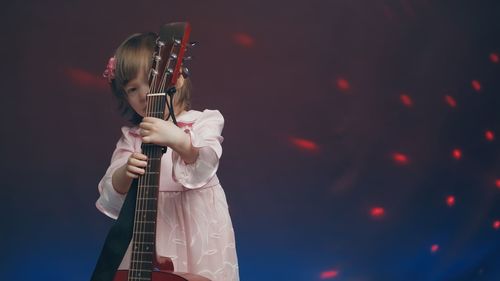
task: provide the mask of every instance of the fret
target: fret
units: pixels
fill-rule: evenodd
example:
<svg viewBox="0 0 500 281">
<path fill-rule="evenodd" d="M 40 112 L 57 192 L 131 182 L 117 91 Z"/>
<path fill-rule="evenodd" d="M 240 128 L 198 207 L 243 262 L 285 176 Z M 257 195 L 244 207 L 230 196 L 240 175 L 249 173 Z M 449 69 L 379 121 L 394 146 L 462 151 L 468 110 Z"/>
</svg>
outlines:
<svg viewBox="0 0 500 281">
<path fill-rule="evenodd" d="M 148 245 L 142 246 L 134 245 L 132 250 L 132 254 L 133 254 L 138 251 L 142 251 L 143 252 L 147 251 L 148 252 L 152 252 L 154 245 Z M 136 244 L 141 243 L 139 242 L 133 242 Z M 153 244 L 153 242 L 150 243 Z"/>
<path fill-rule="evenodd" d="M 134 250 L 132 253 L 132 259 L 150 260 L 153 256 L 154 255 L 154 251 L 152 251 L 149 253 L 145 251 L 142 251 L 138 253 L 135 252 L 140 250 Z"/>
<path fill-rule="evenodd" d="M 149 241 L 153 242 L 155 232 L 144 232 L 134 231 L 134 242 L 137 241 Z"/>
<path fill-rule="evenodd" d="M 155 221 L 151 221 L 139 220 L 134 221 L 137 223 L 141 223 L 154 224 L 157 222 Z"/>
<path fill-rule="evenodd" d="M 154 232 L 152 231 L 148 233 L 148 231 L 138 232 L 140 231 L 135 231 L 134 233 L 138 235 L 141 235 L 141 240 L 147 238 L 151 238 L 153 236 Z M 149 236 L 146 236 L 147 235 Z"/>
<path fill-rule="evenodd" d="M 134 243 L 139 244 L 147 244 L 150 245 L 155 243 L 153 242 L 135 242 L 134 240 Z"/>
<path fill-rule="evenodd" d="M 155 221 L 156 219 L 156 209 L 155 211 L 151 211 L 147 210 L 149 211 L 137 212 L 136 213 L 136 218 L 145 221 Z"/>
<path fill-rule="evenodd" d="M 151 252 L 139 251 L 133 251 L 132 254 L 133 255 L 134 253 L 143 255 L 147 254 L 149 255 L 153 255 L 153 254 L 152 250 Z"/>
<path fill-rule="evenodd" d="M 138 260 L 134 260 L 134 258 L 132 258 L 131 263 L 131 264 L 134 263 L 147 263 L 145 264 L 149 263 L 151 263 L 154 261 L 148 261 Z"/>
<path fill-rule="evenodd" d="M 144 269 L 130 269 L 130 271 L 139 271 L 144 272 L 151 271 L 151 269 L 146 269 L 148 268 Z"/>
<path fill-rule="evenodd" d="M 155 191 L 153 190 L 159 187 L 159 184 L 153 184 L 149 183 L 147 184 L 138 184 L 139 187 L 147 188 L 150 189 L 154 189 L 151 191 Z"/>
<path fill-rule="evenodd" d="M 129 280 L 131 281 L 138 280 L 148 280 L 150 281 L 151 279 L 152 278 L 143 277 L 139 277 L 131 276 Z"/>
<path fill-rule="evenodd" d="M 158 172 L 147 172 L 144 174 L 161 174 Z"/>
<path fill-rule="evenodd" d="M 152 232 L 154 229 L 155 228 L 151 228 L 152 225 L 153 227 L 155 226 L 150 224 L 149 226 L 151 226 L 149 227 L 146 227 L 146 225 L 140 225 L 136 224 L 135 226 L 138 228 L 149 228 L 147 229 L 143 229 L 143 231 L 148 231 Z M 144 232 L 143 234 L 145 234 Z"/>
<path fill-rule="evenodd" d="M 134 252 L 136 251 L 132 252 L 132 261 L 139 260 L 147 260 L 151 261 L 154 255 L 155 254 L 151 251 L 150 253 L 146 252 Z"/>
<path fill-rule="evenodd" d="M 147 232 L 150 231 L 148 232 L 153 232 L 153 230 L 155 230 L 154 224 L 150 223 L 149 224 L 145 225 L 147 224 L 135 224 L 135 227 L 141 229 L 141 231 Z M 138 233 L 137 231 L 134 233 Z"/>
<path fill-rule="evenodd" d="M 144 204 L 153 203 L 157 201 L 155 198 L 152 198 L 142 197 L 137 199 L 138 204 L 143 204 L 142 209 L 139 208 L 142 208 L 138 206 L 136 212 L 148 212 L 152 211 L 156 212 L 157 206 L 144 206 Z"/>
<path fill-rule="evenodd" d="M 136 231 L 133 233 L 142 234 L 155 234 L 155 232 L 148 232 Z"/>
<path fill-rule="evenodd" d="M 154 160 L 155 161 L 161 160 L 161 157 L 151 157 L 147 159 L 149 160 L 148 161 Z"/>
</svg>

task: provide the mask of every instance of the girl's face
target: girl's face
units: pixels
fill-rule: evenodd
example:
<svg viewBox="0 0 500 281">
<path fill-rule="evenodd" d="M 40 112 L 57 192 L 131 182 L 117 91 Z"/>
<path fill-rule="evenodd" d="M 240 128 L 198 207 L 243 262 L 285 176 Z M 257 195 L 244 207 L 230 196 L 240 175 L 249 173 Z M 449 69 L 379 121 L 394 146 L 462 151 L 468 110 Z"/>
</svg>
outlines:
<svg viewBox="0 0 500 281">
<path fill-rule="evenodd" d="M 146 111 L 147 103 L 146 97 L 149 92 L 149 83 L 146 75 L 143 70 L 140 70 L 137 76 L 132 80 L 127 83 L 124 88 L 126 94 L 126 98 L 129 104 L 134 110 L 138 114 L 143 117 L 146 115 Z M 176 88 L 179 89 L 183 84 L 184 80 L 181 74 L 178 79 L 176 84 Z M 174 103 L 176 115 L 180 114 L 179 106 Z M 168 114 L 168 109 L 166 107 L 164 119 Z"/>
<path fill-rule="evenodd" d="M 126 84 L 124 88 L 125 92 L 126 98 L 129 104 L 134 110 L 136 113 L 143 117 L 145 116 L 147 103 L 146 102 L 146 96 L 149 92 L 149 84 L 147 80 L 146 76 L 143 70 L 140 70 L 137 76 Z"/>
</svg>

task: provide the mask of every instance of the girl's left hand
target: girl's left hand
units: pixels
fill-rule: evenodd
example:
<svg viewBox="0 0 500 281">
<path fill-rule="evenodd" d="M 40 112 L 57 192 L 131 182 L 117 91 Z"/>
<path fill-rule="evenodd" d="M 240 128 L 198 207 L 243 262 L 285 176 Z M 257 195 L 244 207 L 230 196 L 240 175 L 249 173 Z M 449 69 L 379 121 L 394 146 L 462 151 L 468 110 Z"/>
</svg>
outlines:
<svg viewBox="0 0 500 281">
<path fill-rule="evenodd" d="M 151 143 L 162 146 L 171 146 L 183 141 L 186 136 L 186 134 L 172 122 L 163 120 L 158 118 L 150 117 L 145 117 L 139 126 L 141 128 L 140 133 L 143 143 Z"/>
</svg>

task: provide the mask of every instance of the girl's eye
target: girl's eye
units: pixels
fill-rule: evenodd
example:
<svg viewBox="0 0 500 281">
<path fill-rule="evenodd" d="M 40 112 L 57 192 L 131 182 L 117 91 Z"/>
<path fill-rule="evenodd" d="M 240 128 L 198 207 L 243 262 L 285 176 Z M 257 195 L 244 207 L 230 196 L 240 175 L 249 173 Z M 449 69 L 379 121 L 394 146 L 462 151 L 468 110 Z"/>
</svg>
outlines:
<svg viewBox="0 0 500 281">
<path fill-rule="evenodd" d="M 128 88 L 126 92 L 129 93 L 127 94 L 135 93 L 137 89 L 138 88 L 129 88 L 129 90 Z"/>
</svg>

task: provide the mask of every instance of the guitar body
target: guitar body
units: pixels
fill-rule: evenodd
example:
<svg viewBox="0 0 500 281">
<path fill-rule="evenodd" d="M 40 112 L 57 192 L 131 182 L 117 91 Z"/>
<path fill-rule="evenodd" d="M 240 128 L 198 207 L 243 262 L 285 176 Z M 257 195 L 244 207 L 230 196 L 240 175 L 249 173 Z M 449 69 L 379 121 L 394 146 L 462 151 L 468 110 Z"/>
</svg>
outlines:
<svg viewBox="0 0 500 281">
<path fill-rule="evenodd" d="M 198 275 L 187 273 L 172 272 L 160 271 L 153 271 L 151 281 L 210 281 L 209 279 Z M 128 281 L 128 270 L 118 270 L 113 280 L 114 281 Z"/>
</svg>

